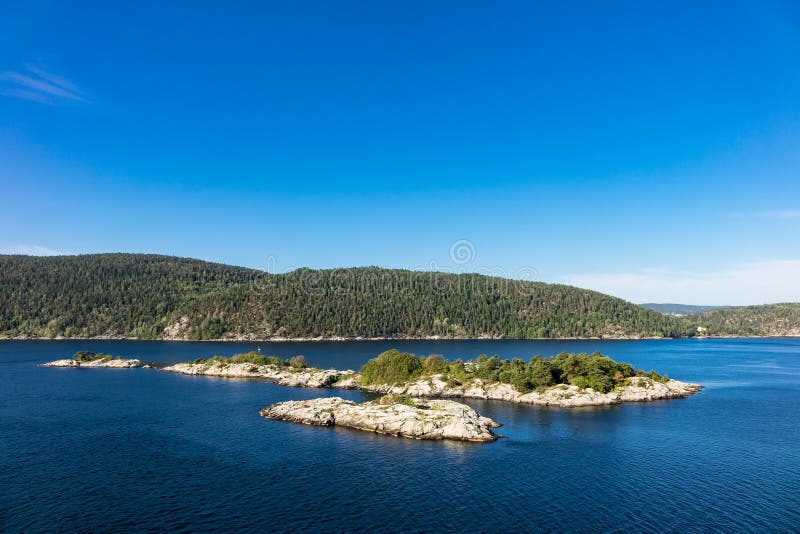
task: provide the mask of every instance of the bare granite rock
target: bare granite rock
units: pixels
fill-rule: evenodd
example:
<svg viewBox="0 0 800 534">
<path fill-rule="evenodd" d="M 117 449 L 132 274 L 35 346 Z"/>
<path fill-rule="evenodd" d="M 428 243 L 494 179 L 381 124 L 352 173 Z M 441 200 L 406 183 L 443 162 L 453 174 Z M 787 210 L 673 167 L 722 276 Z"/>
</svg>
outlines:
<svg viewBox="0 0 800 534">
<path fill-rule="evenodd" d="M 103 358 L 92 361 L 84 362 L 80 362 L 73 359 L 63 359 L 41 364 L 41 366 L 48 367 L 92 368 L 132 368 L 147 367 L 140 360 L 136 359 L 108 358 Z"/>
<path fill-rule="evenodd" d="M 626 379 L 625 384 L 607 393 L 602 393 L 589 388 L 581 388 L 575 385 L 561 384 L 550 387 L 542 391 L 520 392 L 512 384 L 485 381 L 477 378 L 461 381 L 451 379 L 441 374 L 422 377 L 412 382 L 394 385 L 385 384 L 365 386 L 361 384 L 361 374 L 351 370 L 341 371 L 333 369 L 299 368 L 271 364 L 259 365 L 251 363 L 232 363 L 222 360 L 211 359 L 177 364 L 163 368 L 164 371 L 186 374 L 230 378 L 242 378 L 267 380 L 283 386 L 297 387 L 355 389 L 376 393 L 404 395 L 416 398 L 468 398 L 493 400 L 545 406 L 568 407 L 577 407 L 611 405 L 623 402 L 640 402 L 687 397 L 701 391 L 701 385 L 671 380 L 662 382 L 646 376 L 637 376 Z M 96 368 L 123 368 L 152 367 L 136 359 L 124 359 L 107 356 L 91 361 L 83 362 L 72 359 L 64 359 L 42 364 L 48 367 Z"/>
<path fill-rule="evenodd" d="M 324 370 L 311 368 L 303 369 L 270 365 L 256 365 L 245 363 L 204 362 L 200 363 L 181 363 L 162 369 L 166 371 L 195 375 L 202 375 L 233 378 L 253 378 L 269 380 L 283 386 L 304 387 L 354 389 L 386 394 L 401 394 L 413 397 L 465 398 L 484 399 L 545 406 L 568 407 L 577 407 L 611 405 L 623 402 L 640 402 L 688 397 L 703 389 L 701 385 L 671 380 L 663 383 L 648 377 L 630 377 L 627 384 L 607 393 L 603 393 L 587 388 L 564 384 L 550 387 L 543 391 L 521 392 L 510 384 L 473 379 L 462 382 L 448 382 L 443 375 L 434 375 L 401 385 L 380 385 L 364 386 L 360 384 L 361 375 L 353 371 Z"/>
<path fill-rule="evenodd" d="M 541 392 L 522 393 L 510 384 L 483 381 L 476 379 L 459 384 L 446 383 L 441 375 L 436 375 L 401 385 L 358 386 L 364 390 L 382 393 L 391 393 L 422 397 L 467 398 L 494 400 L 546 406 L 571 407 L 598 406 L 617 404 L 623 402 L 639 402 L 688 397 L 703 389 L 700 385 L 671 380 L 664 383 L 656 381 L 648 377 L 633 377 L 628 380 L 628 384 L 608 393 L 601 393 L 589 388 L 581 388 L 577 386 L 564 384 L 553 386 Z"/>
<path fill-rule="evenodd" d="M 268 380 L 284 386 L 321 388 L 322 387 L 330 387 L 341 378 L 345 378 L 355 373 L 351 371 L 324 370 L 311 368 L 301 369 L 271 365 L 256 365 L 249 363 L 229 363 L 208 361 L 203 363 L 180 363 L 161 369 L 165 371 L 193 375 L 201 375 L 232 378 L 251 378 Z"/>
<path fill-rule="evenodd" d="M 411 399 L 413 406 L 399 402 L 387 402 L 383 399 L 360 404 L 337 397 L 297 401 L 291 401 L 275 404 L 261 410 L 260 414 L 264 417 L 319 426 L 331 426 L 335 425 L 401 437 L 436 440 L 445 439 L 480 442 L 491 442 L 499 438 L 491 429 L 501 426 L 490 419 L 481 416 L 469 406 L 449 400 L 433 400 Z"/>
</svg>

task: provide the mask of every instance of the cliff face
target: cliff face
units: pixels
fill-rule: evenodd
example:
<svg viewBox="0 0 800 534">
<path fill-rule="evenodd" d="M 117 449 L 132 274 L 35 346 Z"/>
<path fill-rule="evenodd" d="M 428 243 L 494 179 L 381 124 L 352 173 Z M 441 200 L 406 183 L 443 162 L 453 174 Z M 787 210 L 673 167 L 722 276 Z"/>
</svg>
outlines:
<svg viewBox="0 0 800 534">
<path fill-rule="evenodd" d="M 478 442 L 491 442 L 499 438 L 491 429 L 501 426 L 490 419 L 481 416 L 473 409 L 463 404 L 447 400 L 406 399 L 412 405 L 396 402 L 391 398 L 359 404 L 336 397 L 299 401 L 292 401 L 275 404 L 261 410 L 260 414 L 268 418 L 320 426 L 340 426 L 390 435 L 418 439 L 448 439 Z"/>
</svg>

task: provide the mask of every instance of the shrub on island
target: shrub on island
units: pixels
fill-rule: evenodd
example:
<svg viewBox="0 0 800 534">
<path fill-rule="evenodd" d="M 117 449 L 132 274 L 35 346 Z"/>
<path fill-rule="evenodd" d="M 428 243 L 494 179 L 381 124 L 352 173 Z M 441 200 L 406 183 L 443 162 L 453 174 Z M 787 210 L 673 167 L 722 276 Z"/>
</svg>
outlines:
<svg viewBox="0 0 800 534">
<path fill-rule="evenodd" d="M 401 352 L 395 348 L 384 352 L 364 365 L 361 370 L 362 377 L 361 381 L 363 385 L 388 384 L 401 384 L 410 381 L 423 373 L 423 366 L 420 358 L 410 353 Z"/>
<path fill-rule="evenodd" d="M 101 360 L 108 361 L 115 358 L 112 356 L 107 354 L 101 353 L 97 353 L 89 351 L 78 351 L 74 353 L 73 358 L 76 362 L 85 363 Z"/>
<path fill-rule="evenodd" d="M 288 360 L 289 365 L 295 368 L 300 369 L 307 368 L 308 366 L 307 362 L 304 356 L 298 355 L 293 357 Z"/>
<path fill-rule="evenodd" d="M 308 366 L 304 356 L 295 356 L 289 359 L 281 359 L 280 357 L 269 355 L 264 355 L 256 351 L 247 352 L 228 357 L 218 356 L 214 356 L 208 360 L 201 358 L 195 359 L 190 363 L 197 364 L 204 364 L 209 363 L 215 365 L 222 365 L 248 363 L 255 366 L 267 365 L 292 367 L 296 369 L 306 368 Z"/>
<path fill-rule="evenodd" d="M 369 361 L 361 370 L 361 384 L 366 386 L 387 384 L 396 385 L 407 383 L 424 376 L 441 375 L 451 386 L 458 385 L 467 380 L 480 379 L 486 382 L 498 382 L 510 384 L 523 393 L 564 383 L 605 393 L 627 383 L 628 379 L 634 376 L 646 376 L 654 380 L 666 382 L 668 378 L 652 371 L 648 373 L 635 369 L 629 364 L 616 361 L 598 352 L 591 354 L 582 353 L 576 354 L 563 353 L 547 358 L 537 355 L 526 362 L 518 358 L 508 360 L 493 356 L 480 355 L 475 360 L 463 361 L 459 359 L 450 361 L 439 355 L 422 357 L 392 349 Z"/>
</svg>

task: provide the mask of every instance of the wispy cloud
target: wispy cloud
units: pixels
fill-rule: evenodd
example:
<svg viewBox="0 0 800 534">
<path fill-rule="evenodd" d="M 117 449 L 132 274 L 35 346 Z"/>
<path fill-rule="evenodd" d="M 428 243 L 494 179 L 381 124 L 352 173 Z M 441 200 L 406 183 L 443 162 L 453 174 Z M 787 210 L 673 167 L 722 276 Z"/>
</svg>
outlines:
<svg viewBox="0 0 800 534">
<path fill-rule="evenodd" d="M 700 271 L 678 271 L 663 269 L 641 270 L 643 271 L 567 275 L 561 280 L 568 284 L 599 291 L 620 297 L 633 302 L 672 302 L 707 305 L 741 305 L 783 302 L 800 302 L 800 260 L 773 260 L 745 263 L 718 270 Z"/>
<path fill-rule="evenodd" d="M 85 93 L 75 84 L 62 76 L 49 72 L 35 65 L 28 64 L 23 71 L 9 71 L 0 73 L 0 95 L 32 101 L 48 105 L 54 105 L 67 102 L 73 102 L 88 103 Z"/>
<path fill-rule="evenodd" d="M 26 255 L 37 256 L 53 256 L 66 255 L 70 253 L 37 245 L 15 245 L 17 246 L 5 247 L 0 247 L 0 254 Z"/>
</svg>

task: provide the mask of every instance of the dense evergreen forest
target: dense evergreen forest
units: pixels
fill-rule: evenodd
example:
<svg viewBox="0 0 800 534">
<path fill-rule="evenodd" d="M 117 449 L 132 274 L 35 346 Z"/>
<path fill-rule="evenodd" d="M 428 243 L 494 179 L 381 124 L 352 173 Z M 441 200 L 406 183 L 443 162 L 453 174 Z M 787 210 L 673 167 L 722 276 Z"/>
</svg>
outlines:
<svg viewBox="0 0 800 534">
<path fill-rule="evenodd" d="M 97 255 L 43 257 L 0 255 L 0 333 L 13 336 L 18 335 L 44 337 L 66 336 L 71 337 L 121 336 L 152 338 L 160 336 L 167 317 L 199 296 L 245 283 L 260 276 L 258 271 L 189 259 L 155 255 L 101 254 Z"/>
<path fill-rule="evenodd" d="M 297 337 L 458 337 L 553 338 L 558 337 L 691 336 L 697 329 L 691 320 L 670 317 L 601 293 L 561 285 L 516 281 L 473 274 L 462 275 L 369 268 L 318 270 L 302 269 L 285 274 L 273 275 L 249 269 L 169 256 L 129 254 L 102 254 L 52 257 L 0 256 L 0 333 L 4 336 L 54 337 L 93 337 L 110 336 L 195 339 Z"/>
<path fill-rule="evenodd" d="M 774 336 L 800 336 L 800 303 L 782 303 L 778 304 L 734 307 L 718 309 L 689 316 L 688 319 L 705 328 L 708 335 Z"/>
</svg>

